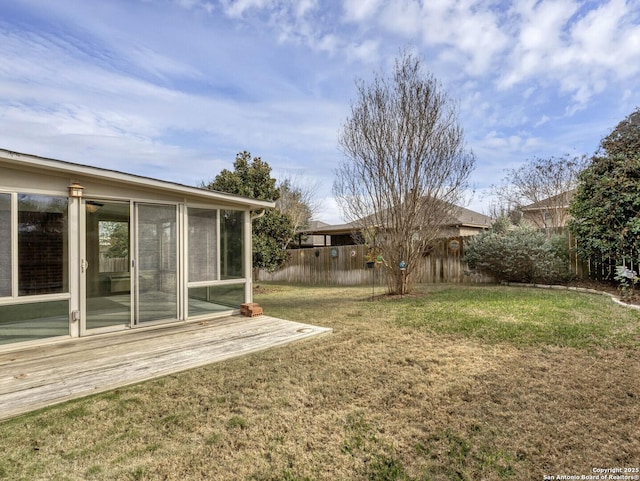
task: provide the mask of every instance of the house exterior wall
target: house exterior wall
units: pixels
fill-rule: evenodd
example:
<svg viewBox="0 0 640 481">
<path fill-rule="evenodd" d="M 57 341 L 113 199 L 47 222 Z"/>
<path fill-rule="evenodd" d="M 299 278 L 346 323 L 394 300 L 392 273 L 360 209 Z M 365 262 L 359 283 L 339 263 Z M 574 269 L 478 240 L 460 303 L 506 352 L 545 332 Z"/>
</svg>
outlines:
<svg viewBox="0 0 640 481">
<path fill-rule="evenodd" d="M 89 168 L 80 167 L 77 174 L 65 163 L 59 171 L 49 159 L 40 166 L 31 157 L 23 165 L 13 159 L 3 158 L 0 151 L 0 195 L 9 207 L 1 217 L 0 248 L 0 279 L 8 279 L 8 289 L 0 290 L 0 349 L 17 345 L 22 346 L 63 337 L 74 337 L 101 332 L 87 328 L 87 308 L 89 296 L 99 291 L 89 287 L 89 271 L 97 277 L 99 256 L 88 258 L 88 243 L 100 243 L 94 226 L 91 239 L 88 234 L 89 202 L 122 204 L 129 215 L 130 250 L 135 251 L 139 239 L 136 233 L 139 206 L 166 206 L 173 217 L 171 224 L 157 224 L 157 239 L 169 234 L 168 228 L 175 231 L 175 252 L 158 252 L 158 263 L 169 262 L 176 275 L 165 275 L 176 287 L 176 314 L 169 316 L 169 321 L 177 322 L 232 313 L 244 302 L 252 301 L 251 270 L 251 226 L 250 207 L 256 202 L 237 198 L 228 200 L 223 196 L 170 184 L 146 179 L 100 169 L 94 176 Z M 217 257 L 214 278 L 205 278 L 189 282 L 189 209 L 208 209 L 216 212 L 218 223 L 213 226 L 212 238 L 218 242 L 210 249 Z M 135 279 L 142 281 L 143 275 L 134 278 L 135 267 L 133 251 L 130 258 L 131 270 L 112 277 L 120 288 L 114 290 L 102 289 L 100 295 L 119 294 L 129 285 L 132 305 L 140 287 Z M 36 204 L 39 199 L 54 199 L 61 212 L 40 212 Z M 84 187 L 81 197 L 71 197 L 69 187 L 74 182 Z M 142 327 L 136 324 L 136 310 L 131 307 L 131 323 L 117 328 Z M 32 207 L 22 208 L 20 202 L 32 202 Z M 207 303 L 217 304 L 215 311 L 207 309 Z M 203 306 L 199 311 L 193 308 L 196 302 Z"/>
<path fill-rule="evenodd" d="M 487 228 L 479 228 L 468 226 L 459 226 L 455 227 L 451 226 L 450 227 L 446 227 L 440 230 L 438 234 L 438 238 L 455 237 L 463 237 L 472 236 L 484 231 Z"/>
<path fill-rule="evenodd" d="M 570 218 L 570 215 L 567 207 L 557 207 L 559 208 L 539 209 L 523 209 L 522 214 L 522 219 L 537 228 L 541 229 L 566 227 Z"/>
</svg>

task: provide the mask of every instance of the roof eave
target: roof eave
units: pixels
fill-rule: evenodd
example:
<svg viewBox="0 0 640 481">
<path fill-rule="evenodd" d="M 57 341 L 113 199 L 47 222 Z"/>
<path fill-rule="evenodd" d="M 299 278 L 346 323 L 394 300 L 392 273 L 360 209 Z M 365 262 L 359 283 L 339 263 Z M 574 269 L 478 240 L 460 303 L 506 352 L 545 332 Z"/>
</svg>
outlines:
<svg viewBox="0 0 640 481">
<path fill-rule="evenodd" d="M 184 185 L 177 183 L 96 167 L 47 158 L 0 149 L 0 157 L 10 161 L 18 165 L 35 167 L 55 172 L 68 174 L 71 178 L 81 176 L 86 176 L 111 181 L 115 181 L 141 187 L 162 190 L 221 202 L 241 206 L 250 210 L 256 210 L 275 207 L 275 202 L 258 200 Z"/>
</svg>

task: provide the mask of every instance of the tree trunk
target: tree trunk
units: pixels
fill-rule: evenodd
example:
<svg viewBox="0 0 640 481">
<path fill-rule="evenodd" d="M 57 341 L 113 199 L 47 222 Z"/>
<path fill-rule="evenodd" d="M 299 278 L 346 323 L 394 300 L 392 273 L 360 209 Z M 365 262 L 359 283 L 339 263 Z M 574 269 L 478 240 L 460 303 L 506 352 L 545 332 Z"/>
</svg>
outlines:
<svg viewBox="0 0 640 481">
<path fill-rule="evenodd" d="M 410 293 L 411 287 L 409 280 L 409 276 L 406 270 L 401 270 L 397 267 L 395 268 L 390 268 L 388 274 L 388 278 L 389 280 L 388 284 L 389 294 L 396 295 L 404 295 Z"/>
</svg>

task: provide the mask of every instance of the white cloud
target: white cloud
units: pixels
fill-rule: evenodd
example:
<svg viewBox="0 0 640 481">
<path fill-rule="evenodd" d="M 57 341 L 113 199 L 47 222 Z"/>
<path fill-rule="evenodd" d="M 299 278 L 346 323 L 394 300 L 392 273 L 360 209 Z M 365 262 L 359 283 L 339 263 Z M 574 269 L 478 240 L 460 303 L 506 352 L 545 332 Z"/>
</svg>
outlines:
<svg viewBox="0 0 640 481">
<path fill-rule="evenodd" d="M 415 0 L 397 0 L 392 2 L 388 2 L 383 10 L 380 11 L 379 18 L 379 24 L 389 31 L 408 37 L 416 36 L 424 25 L 425 18 L 423 17 L 422 8 L 419 2 Z"/>
<path fill-rule="evenodd" d="M 334 54 L 337 50 L 341 44 L 340 40 L 336 35 L 332 34 L 326 34 L 319 39 L 315 45 L 317 50 L 326 52 L 330 54 Z"/>
<path fill-rule="evenodd" d="M 272 6 L 273 2 L 270 0 L 222 0 L 223 11 L 228 16 L 232 18 L 240 18 L 244 16 L 246 12 L 252 9 L 261 9 Z"/>
<path fill-rule="evenodd" d="M 564 29 L 569 19 L 574 15 L 578 8 L 576 2 L 563 0 L 534 3 L 530 0 L 515 1 L 513 9 L 516 19 L 515 25 L 518 30 L 515 46 L 512 51 L 508 69 L 499 82 L 500 87 L 508 88 L 532 76 L 549 70 L 551 61 L 555 55 L 565 47 L 564 40 L 565 36 Z"/>
<path fill-rule="evenodd" d="M 380 42 L 376 40 L 366 40 L 361 43 L 357 43 L 351 44 L 345 47 L 345 55 L 348 61 L 358 61 L 369 64 L 373 63 L 378 61 L 379 57 Z"/>
<path fill-rule="evenodd" d="M 464 52 L 469 61 L 466 68 L 467 72 L 473 75 L 482 75 L 489 71 L 496 60 L 497 56 L 505 49 L 509 42 L 507 35 L 501 31 L 496 16 L 488 10 L 471 13 L 467 10 L 459 10 L 449 19 L 460 29 L 450 37 L 449 43 Z M 455 18 L 461 18 L 458 23 Z"/>
<path fill-rule="evenodd" d="M 480 75 L 488 72 L 508 45 L 508 35 L 501 30 L 498 15 L 483 2 L 472 0 L 461 2 L 454 2 L 450 0 L 432 0 L 428 1 L 408 0 L 400 0 L 386 3 L 382 6 L 379 2 L 362 3 L 358 2 L 345 2 L 346 17 L 348 21 L 358 24 L 364 32 L 370 30 L 370 25 L 377 25 L 390 34 L 412 41 L 418 41 L 427 47 L 439 49 L 438 57 L 457 65 L 466 71 L 475 75 Z"/>
<path fill-rule="evenodd" d="M 295 4 L 295 14 L 297 18 L 302 18 L 313 11 L 318 6 L 316 0 L 298 0 Z"/>
<path fill-rule="evenodd" d="M 640 26 L 636 24 L 640 12 L 637 6 L 632 10 L 632 3 L 624 0 L 609 0 L 594 9 L 583 12 L 581 5 L 573 1 L 561 0 L 535 3 L 528 0 L 515 2 L 513 11 L 518 20 L 515 25 L 518 29 L 517 42 L 511 54 L 507 70 L 498 81 L 499 88 L 509 88 L 534 77 L 545 78 L 557 83 L 563 92 L 571 94 L 575 105 L 568 109 L 572 112 L 579 110 L 596 95 L 604 91 L 610 83 L 637 75 L 640 70 Z"/>
<path fill-rule="evenodd" d="M 477 142 L 473 146 L 474 150 L 482 152 L 485 154 L 491 151 L 499 151 L 504 155 L 508 155 L 513 160 L 523 160 L 538 148 L 543 140 L 538 137 L 532 136 L 525 132 L 508 134 L 504 134 L 494 130 L 486 134 L 484 138 Z"/>
<path fill-rule="evenodd" d="M 379 8 L 383 0 L 344 0 L 343 7 L 345 15 L 345 20 L 349 22 L 362 22 L 371 19 L 375 14 Z"/>
<path fill-rule="evenodd" d="M 619 78 L 632 78 L 640 72 L 640 26 L 632 23 L 633 18 L 637 21 L 640 11 L 637 6 L 635 12 L 631 11 L 628 4 L 623 0 L 612 0 L 608 3 L 603 5 L 598 8 L 589 12 L 575 24 L 571 31 L 572 43 L 567 56 L 575 64 L 581 64 L 590 69 L 593 78 L 597 80 L 612 74 Z M 594 75 L 596 68 L 603 72 L 602 77 L 598 77 Z"/>
<path fill-rule="evenodd" d="M 151 48 L 143 46 L 132 46 L 124 52 L 129 57 L 133 64 L 140 66 L 151 73 L 159 77 L 172 76 L 177 76 L 195 78 L 201 78 L 203 74 L 197 68 L 182 61 L 169 57 L 151 49 Z"/>
<path fill-rule="evenodd" d="M 541 126 L 547 123 L 552 119 L 546 115 L 543 115 L 534 125 L 536 128 Z"/>
</svg>

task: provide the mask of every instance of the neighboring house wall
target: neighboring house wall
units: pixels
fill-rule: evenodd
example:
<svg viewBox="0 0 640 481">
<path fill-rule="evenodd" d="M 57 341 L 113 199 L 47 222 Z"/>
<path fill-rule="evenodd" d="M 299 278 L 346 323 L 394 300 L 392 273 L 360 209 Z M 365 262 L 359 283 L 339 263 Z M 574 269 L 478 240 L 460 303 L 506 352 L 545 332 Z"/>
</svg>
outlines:
<svg viewBox="0 0 640 481">
<path fill-rule="evenodd" d="M 488 227 L 461 226 L 451 226 L 442 229 L 439 234 L 439 238 L 456 237 L 466 237 L 475 235 L 487 229 Z"/>
<path fill-rule="evenodd" d="M 299 230 L 293 243 L 292 248 L 304 248 L 328 246 L 332 245 L 330 235 L 319 235 L 305 234 L 303 229 Z M 321 221 L 311 221 L 311 225 L 305 230 L 310 230 L 322 228 L 330 225 Z"/>
<path fill-rule="evenodd" d="M 549 229 L 566 227 L 569 219 L 568 209 L 564 207 L 560 208 L 554 209 L 546 208 L 548 209 L 522 210 L 522 219 L 537 228 L 542 229 Z"/>
<path fill-rule="evenodd" d="M 331 236 L 315 235 L 310 235 L 302 239 L 301 247 L 310 247 L 331 245 Z"/>
<path fill-rule="evenodd" d="M 522 216 L 523 220 L 540 229 L 549 229 L 562 228 L 567 226 L 570 218 L 569 207 L 576 190 L 572 190 L 528 205 L 521 208 Z"/>
</svg>

